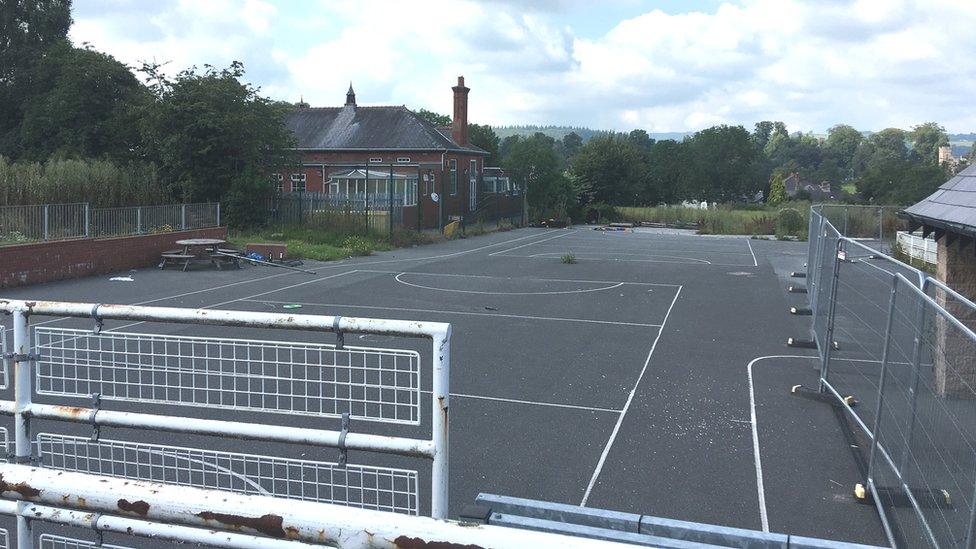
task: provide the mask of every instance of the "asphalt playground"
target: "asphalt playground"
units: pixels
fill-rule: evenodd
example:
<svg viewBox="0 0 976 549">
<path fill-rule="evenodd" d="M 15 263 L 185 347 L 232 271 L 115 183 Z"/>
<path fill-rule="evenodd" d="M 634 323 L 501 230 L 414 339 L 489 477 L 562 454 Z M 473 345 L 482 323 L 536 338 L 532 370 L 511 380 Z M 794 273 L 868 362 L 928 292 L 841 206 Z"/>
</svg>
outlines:
<svg viewBox="0 0 976 549">
<path fill-rule="evenodd" d="M 306 263 L 315 275 L 254 266 L 232 271 L 144 269 L 126 274 L 132 281 L 110 281 L 111 275 L 5 290 L 0 296 L 10 298 L 319 314 L 448 322 L 452 324 L 450 505 L 452 517 L 484 492 L 776 532 L 882 545 L 885 538 L 873 507 L 854 502 L 853 484 L 863 482 L 858 441 L 833 405 L 790 394 L 793 385 L 817 386 L 815 351 L 786 347 L 787 337 L 808 337 L 811 316 L 790 315 L 789 306 L 805 306 L 805 295 L 785 292 L 806 260 L 806 243 L 698 235 L 682 231 L 643 229 L 610 233 L 577 226 L 569 229 L 522 229 L 327 263 Z M 104 429 L 101 437 L 335 462 L 337 451 Z M 333 343 L 334 335 L 165 324 L 106 322 L 106 331 Z M 180 415 L 338 429 L 338 419 L 182 407 Z M 350 451 L 348 462 L 418 470 L 419 513 L 427 514 L 430 467 L 423 461 Z M 393 337 L 346 336 L 348 345 L 416 350 L 422 356 L 421 389 L 430 391 L 429 343 Z M 353 421 L 350 430 L 424 437 L 430 421 L 418 427 Z M 173 406 L 105 401 L 106 409 L 173 412 Z M 33 325 L 91 329 L 92 320 L 36 318 Z M 90 428 L 37 422 L 32 430 L 88 436 Z M 38 401 L 89 405 L 86 399 L 39 396 Z M 92 539 L 91 532 L 58 530 L 80 539 Z M 137 539 L 112 538 L 116 544 L 139 546 Z M 422 400 L 421 418 L 430 418 L 430 402 Z M 565 254 L 573 254 L 576 263 L 563 263 Z"/>
</svg>

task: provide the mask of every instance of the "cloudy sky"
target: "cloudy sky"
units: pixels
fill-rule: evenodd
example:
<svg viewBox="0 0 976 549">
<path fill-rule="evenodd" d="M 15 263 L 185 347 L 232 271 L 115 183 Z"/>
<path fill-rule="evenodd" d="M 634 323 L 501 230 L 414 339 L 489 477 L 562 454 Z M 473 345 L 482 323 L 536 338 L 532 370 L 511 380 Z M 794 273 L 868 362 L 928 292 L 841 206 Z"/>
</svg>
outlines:
<svg viewBox="0 0 976 549">
<path fill-rule="evenodd" d="M 471 90 L 470 117 L 474 122 L 497 124 L 558 124 L 622 130 L 642 128 L 652 132 L 691 131 L 719 123 L 751 125 L 761 119 L 784 120 L 792 130 L 821 132 L 841 121 L 868 131 L 935 120 L 952 132 L 976 132 L 976 0 L 430 0 L 157 0 L 75 0 L 72 40 L 87 43 L 133 66 L 144 60 L 168 62 L 173 71 L 192 65 L 244 62 L 248 79 L 273 98 L 295 101 L 302 97 L 314 106 L 340 105 L 351 80 L 360 104 L 401 104 L 450 114 L 452 83 L 463 73 Z"/>
</svg>

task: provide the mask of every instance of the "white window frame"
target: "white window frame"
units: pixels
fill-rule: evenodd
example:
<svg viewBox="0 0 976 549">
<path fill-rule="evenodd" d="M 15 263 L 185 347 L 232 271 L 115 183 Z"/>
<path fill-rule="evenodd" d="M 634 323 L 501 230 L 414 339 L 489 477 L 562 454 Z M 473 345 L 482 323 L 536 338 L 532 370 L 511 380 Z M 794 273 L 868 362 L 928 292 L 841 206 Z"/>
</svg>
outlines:
<svg viewBox="0 0 976 549">
<path fill-rule="evenodd" d="M 383 158 L 381 157 L 372 157 L 367 161 L 370 163 L 381 163 L 383 162 Z"/>
<path fill-rule="evenodd" d="M 271 173 L 271 179 L 275 185 L 275 189 L 277 193 L 283 193 L 283 175 L 279 173 Z"/>
<path fill-rule="evenodd" d="M 411 161 L 410 157 L 397 157 L 396 160 L 397 163 L 408 163 Z"/>
<path fill-rule="evenodd" d="M 291 174 L 290 178 L 291 184 L 291 192 L 307 192 L 307 174 L 303 173 L 296 174 Z M 299 183 L 301 187 L 301 191 L 295 190 Z"/>
</svg>

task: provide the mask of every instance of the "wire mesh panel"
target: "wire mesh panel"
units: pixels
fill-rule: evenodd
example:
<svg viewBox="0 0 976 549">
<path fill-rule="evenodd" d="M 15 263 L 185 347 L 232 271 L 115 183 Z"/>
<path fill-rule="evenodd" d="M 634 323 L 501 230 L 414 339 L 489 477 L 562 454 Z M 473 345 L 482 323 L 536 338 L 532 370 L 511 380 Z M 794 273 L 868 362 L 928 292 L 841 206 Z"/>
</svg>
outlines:
<svg viewBox="0 0 976 549">
<path fill-rule="evenodd" d="M 88 205 L 84 203 L 71 203 L 69 204 L 55 204 L 0 206 L 0 245 L 37 241 L 86 237 L 86 212 Z"/>
<path fill-rule="evenodd" d="M 879 508 L 897 535 L 907 546 L 972 547 L 974 542 L 974 488 L 976 484 L 976 336 L 968 326 L 904 279 L 899 280 L 892 304 L 881 385 L 876 408 L 879 414 L 874 425 L 877 442 L 869 478 L 876 495 Z M 973 321 L 974 310 L 960 317 Z"/>
<path fill-rule="evenodd" d="M 39 549 L 131 549 L 130 547 L 103 543 L 60 536 L 49 534 L 42 534 L 39 538 Z"/>
<path fill-rule="evenodd" d="M 353 418 L 383 422 L 420 424 L 420 358 L 415 351 L 346 346 L 342 350 L 328 344 L 230 339 L 113 332 L 94 333 L 89 330 L 39 327 L 35 329 L 36 348 L 41 356 L 36 365 L 36 389 L 39 394 L 81 397 L 99 393 L 103 399 L 226 408 L 232 409 L 336 417 L 348 412 Z"/>
<path fill-rule="evenodd" d="M 96 441 L 81 437 L 42 433 L 37 436 L 38 453 L 44 466 L 55 469 L 166 483 L 345 505 L 354 507 L 418 515 L 417 471 L 399 469 L 351 465 L 341 466 L 334 463 L 227 452 L 103 439 Z"/>
</svg>

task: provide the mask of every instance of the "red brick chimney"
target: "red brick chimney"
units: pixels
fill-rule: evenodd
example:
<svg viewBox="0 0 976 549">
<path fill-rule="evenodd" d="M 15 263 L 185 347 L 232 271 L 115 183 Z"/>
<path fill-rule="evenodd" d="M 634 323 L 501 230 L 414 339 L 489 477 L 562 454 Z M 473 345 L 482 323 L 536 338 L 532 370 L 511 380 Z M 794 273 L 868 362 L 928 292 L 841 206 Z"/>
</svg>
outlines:
<svg viewBox="0 0 976 549">
<path fill-rule="evenodd" d="M 466 146 L 469 144 L 468 121 L 468 96 L 469 88 L 464 86 L 464 76 L 459 76 L 457 86 L 453 86 L 454 97 L 452 127 L 452 137 L 460 146 Z"/>
</svg>

